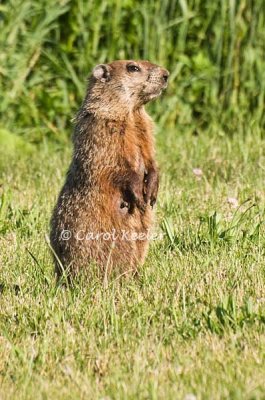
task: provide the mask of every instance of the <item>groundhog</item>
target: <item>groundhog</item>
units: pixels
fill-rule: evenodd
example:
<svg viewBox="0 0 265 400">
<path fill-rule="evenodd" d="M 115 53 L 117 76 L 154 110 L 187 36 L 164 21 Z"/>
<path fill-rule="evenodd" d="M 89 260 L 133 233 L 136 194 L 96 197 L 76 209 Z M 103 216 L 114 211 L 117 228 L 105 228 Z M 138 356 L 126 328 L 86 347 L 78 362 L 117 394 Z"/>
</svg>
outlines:
<svg viewBox="0 0 265 400">
<path fill-rule="evenodd" d="M 73 137 L 74 150 L 71 164 L 51 220 L 51 232 L 50 239 L 55 257 L 56 271 L 59 277 L 65 271 L 73 277 L 80 271 L 88 271 L 91 264 L 96 264 L 103 273 L 115 269 L 126 273 L 130 271 L 137 271 L 137 267 L 143 263 L 147 252 L 159 182 L 158 170 L 155 158 L 152 121 L 144 109 L 146 103 L 158 97 L 167 86 L 169 74 L 167 70 L 147 61 L 130 61 L 122 60 L 96 66 L 92 72 L 84 101 L 75 119 L 75 129 Z"/>
</svg>

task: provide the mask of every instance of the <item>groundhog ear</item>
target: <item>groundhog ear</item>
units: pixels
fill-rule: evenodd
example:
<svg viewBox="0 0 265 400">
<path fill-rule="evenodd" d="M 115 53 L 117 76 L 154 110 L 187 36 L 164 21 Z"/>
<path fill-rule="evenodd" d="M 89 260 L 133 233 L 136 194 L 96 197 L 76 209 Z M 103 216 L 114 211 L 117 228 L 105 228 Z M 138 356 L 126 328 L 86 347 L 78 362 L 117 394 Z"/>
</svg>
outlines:
<svg viewBox="0 0 265 400">
<path fill-rule="evenodd" d="M 99 64 L 101 65 L 97 65 L 93 70 L 93 75 L 96 79 L 101 81 L 102 82 L 106 82 L 110 80 L 110 69 L 109 65 L 105 64 Z"/>
</svg>

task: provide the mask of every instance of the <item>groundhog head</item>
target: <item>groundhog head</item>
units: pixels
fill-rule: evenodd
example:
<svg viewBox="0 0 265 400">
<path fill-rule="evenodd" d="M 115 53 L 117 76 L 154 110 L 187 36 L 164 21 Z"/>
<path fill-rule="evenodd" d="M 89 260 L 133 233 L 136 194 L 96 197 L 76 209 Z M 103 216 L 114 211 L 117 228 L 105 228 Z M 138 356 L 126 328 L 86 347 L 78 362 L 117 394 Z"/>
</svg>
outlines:
<svg viewBox="0 0 265 400">
<path fill-rule="evenodd" d="M 114 62 L 107 64 L 100 64 L 95 67 L 90 78 L 90 83 L 88 93 L 87 103 L 90 109 L 99 111 L 99 107 L 104 111 L 111 111 L 111 108 L 130 111 L 138 108 L 150 101 L 158 97 L 167 86 L 169 74 L 167 70 L 147 61 L 141 61 L 123 60 Z"/>
</svg>

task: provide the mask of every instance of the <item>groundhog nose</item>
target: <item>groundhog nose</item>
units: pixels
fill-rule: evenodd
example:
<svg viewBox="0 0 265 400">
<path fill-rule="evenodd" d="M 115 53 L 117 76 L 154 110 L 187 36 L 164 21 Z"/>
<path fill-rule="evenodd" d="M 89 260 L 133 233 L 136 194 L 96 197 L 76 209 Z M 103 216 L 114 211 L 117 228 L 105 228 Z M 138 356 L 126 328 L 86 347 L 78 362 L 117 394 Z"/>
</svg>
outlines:
<svg viewBox="0 0 265 400">
<path fill-rule="evenodd" d="M 162 76 L 165 83 L 167 83 L 169 76 L 169 72 L 166 70 L 162 70 Z"/>
</svg>

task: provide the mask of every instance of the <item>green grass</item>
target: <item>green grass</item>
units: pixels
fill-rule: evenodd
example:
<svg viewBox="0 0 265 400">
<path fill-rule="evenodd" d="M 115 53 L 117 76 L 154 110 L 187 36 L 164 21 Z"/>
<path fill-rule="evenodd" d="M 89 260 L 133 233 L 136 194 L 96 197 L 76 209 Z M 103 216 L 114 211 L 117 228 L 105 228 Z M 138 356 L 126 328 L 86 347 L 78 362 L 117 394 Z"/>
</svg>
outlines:
<svg viewBox="0 0 265 400">
<path fill-rule="evenodd" d="M 265 350 L 265 202 L 264 185 L 265 167 L 264 104 L 265 82 L 265 12 L 263 0 L 161 0 L 126 1 L 40 0 L 3 0 L 0 5 L 0 324 L 0 399 L 74 399 L 90 399 L 265 400 Z M 157 153 L 162 179 L 157 208 L 156 230 L 163 233 L 163 239 L 152 243 L 146 262 L 137 279 L 110 278 L 106 288 L 94 272 L 89 282 L 79 281 L 71 288 L 56 286 L 51 254 L 45 238 L 49 228 L 49 219 L 71 157 L 70 135 L 72 130 L 71 121 L 83 98 L 88 73 L 95 64 L 120 58 L 144 58 L 167 67 L 171 73 L 169 88 L 163 97 L 147 107 L 157 123 Z"/>
<path fill-rule="evenodd" d="M 265 12 L 263 0 L 248 1 L 244 0 L 165 0 L 161 1 L 153 0 L 106 0 L 102 1 L 62 0 L 55 2 L 51 0 L 10 0 L 0 3 L 0 111 L 5 117 L 0 126 L 22 136 L 28 141 L 39 142 L 48 137 L 58 141 L 66 129 L 70 130 L 70 121 L 82 99 L 87 75 L 96 64 L 115 59 L 134 58 L 148 59 L 164 66 L 171 72 L 170 86 L 162 103 L 155 103 L 152 108 L 160 125 L 174 127 L 177 122 L 181 127 L 190 126 L 195 130 L 208 127 L 217 119 L 224 132 L 232 134 L 242 122 L 259 124 L 264 127 L 265 58 Z"/>
<path fill-rule="evenodd" d="M 70 157 L 69 145 L 62 149 L 40 147 L 33 156 L 14 159 L 1 170 L 1 280 L 2 288 L 0 308 L 0 391 L 3 399 L 107 399 L 188 399 L 191 393 L 198 399 L 264 399 L 265 326 L 264 235 L 264 191 L 265 141 L 258 132 L 226 138 L 215 131 L 196 137 L 173 130 L 157 132 L 158 155 L 162 172 L 162 183 L 157 210 L 157 229 L 165 233 L 163 240 L 153 243 L 146 262 L 137 279 L 110 279 L 108 287 L 104 289 L 96 274 L 89 283 L 78 282 L 71 290 L 56 286 L 50 254 L 45 239 L 51 211 Z M 227 201 L 227 197 L 235 197 L 241 206 L 235 209 Z M 202 178 L 195 177 L 193 167 L 202 168 Z"/>
</svg>

